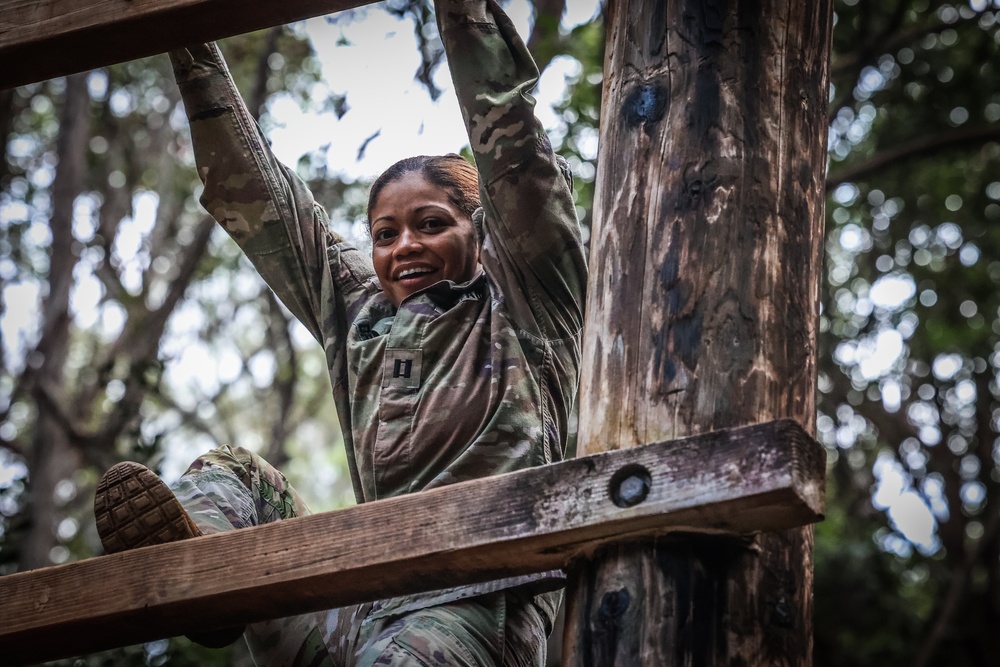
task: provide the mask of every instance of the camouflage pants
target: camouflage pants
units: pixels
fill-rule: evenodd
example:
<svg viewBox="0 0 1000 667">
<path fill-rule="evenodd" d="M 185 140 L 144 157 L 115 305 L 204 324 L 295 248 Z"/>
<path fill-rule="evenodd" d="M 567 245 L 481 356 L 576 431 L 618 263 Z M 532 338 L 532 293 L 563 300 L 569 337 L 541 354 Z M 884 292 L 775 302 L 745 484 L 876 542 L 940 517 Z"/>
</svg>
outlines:
<svg viewBox="0 0 1000 667">
<path fill-rule="evenodd" d="M 490 666 L 544 667 L 547 625 L 531 601 L 500 592 L 422 609 L 395 616 L 378 616 L 379 601 L 248 625 L 245 637 L 257 665 L 303 667 L 312 666 L 363 667 L 386 665 L 403 667 Z M 198 458 L 172 488 L 180 501 L 205 535 L 309 514 L 306 505 L 280 472 L 260 457 L 244 449 L 224 447 Z"/>
</svg>

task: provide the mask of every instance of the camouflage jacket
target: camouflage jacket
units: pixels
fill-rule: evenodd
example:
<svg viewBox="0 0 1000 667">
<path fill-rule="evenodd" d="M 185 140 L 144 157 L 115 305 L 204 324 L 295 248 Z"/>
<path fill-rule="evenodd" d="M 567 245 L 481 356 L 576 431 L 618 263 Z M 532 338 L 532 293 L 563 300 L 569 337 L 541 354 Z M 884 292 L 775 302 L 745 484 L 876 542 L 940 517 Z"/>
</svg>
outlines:
<svg viewBox="0 0 1000 667">
<path fill-rule="evenodd" d="M 241 99 L 214 44 L 193 47 L 170 54 L 189 119 L 199 174 L 205 185 L 201 203 L 234 238 L 275 293 L 324 347 L 357 501 L 364 502 L 549 463 L 561 459 L 577 385 L 587 270 L 568 174 L 533 113 L 532 90 L 538 71 L 513 26 L 492 0 L 438 0 L 438 22 L 480 176 L 482 207 L 473 218 L 480 235 L 482 272 L 465 284 L 444 281 L 406 298 L 396 310 L 382 293 L 369 257 L 330 229 L 327 214 L 300 179 L 276 160 Z M 528 583 L 536 591 L 549 573 L 389 600 L 382 606 L 387 614 Z"/>
</svg>

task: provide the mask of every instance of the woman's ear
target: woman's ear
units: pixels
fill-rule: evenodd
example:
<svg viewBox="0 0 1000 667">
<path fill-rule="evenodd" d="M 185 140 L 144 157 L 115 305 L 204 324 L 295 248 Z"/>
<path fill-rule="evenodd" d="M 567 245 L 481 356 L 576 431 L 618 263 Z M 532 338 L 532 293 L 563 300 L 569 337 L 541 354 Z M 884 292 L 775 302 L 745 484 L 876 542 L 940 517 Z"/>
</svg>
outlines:
<svg viewBox="0 0 1000 667">
<path fill-rule="evenodd" d="M 480 248 L 482 247 L 484 240 L 484 216 L 485 216 L 483 207 L 479 207 L 474 211 L 471 219 L 473 227 L 476 233 L 477 241 Z"/>
</svg>

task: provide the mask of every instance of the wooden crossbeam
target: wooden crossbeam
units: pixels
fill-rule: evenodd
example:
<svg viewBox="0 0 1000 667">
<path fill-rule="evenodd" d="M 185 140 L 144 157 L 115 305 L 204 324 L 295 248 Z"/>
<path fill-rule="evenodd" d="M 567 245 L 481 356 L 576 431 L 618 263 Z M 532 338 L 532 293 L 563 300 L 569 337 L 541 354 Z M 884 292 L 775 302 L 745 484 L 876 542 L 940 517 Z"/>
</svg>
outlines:
<svg viewBox="0 0 1000 667">
<path fill-rule="evenodd" d="M 819 520 L 823 508 L 825 452 L 796 422 L 783 420 L 593 456 L 296 519 L 0 577 L 0 660 L 5 664 L 27 664 L 176 635 L 192 629 L 206 629 L 562 567 L 607 542 L 679 531 L 738 533 L 783 529 Z"/>
<path fill-rule="evenodd" d="M 164 52 L 177 47 L 221 38 L 369 4 L 375 0 L 163 0 L 0 0 L 0 89 L 6 88 Z"/>
</svg>

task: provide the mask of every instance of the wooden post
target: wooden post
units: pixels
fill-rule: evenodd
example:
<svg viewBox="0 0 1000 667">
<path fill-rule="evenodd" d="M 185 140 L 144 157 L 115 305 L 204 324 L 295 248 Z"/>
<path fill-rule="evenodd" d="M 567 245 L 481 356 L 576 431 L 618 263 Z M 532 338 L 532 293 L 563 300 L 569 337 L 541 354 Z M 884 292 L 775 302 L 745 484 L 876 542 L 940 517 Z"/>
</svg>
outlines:
<svg viewBox="0 0 1000 667">
<path fill-rule="evenodd" d="M 580 407 L 580 452 L 586 454 L 783 417 L 814 431 L 815 346 L 822 232 L 831 0 L 760 0 L 745 2 L 613 0 L 610 5 L 591 276 Z M 574 566 L 563 655 L 565 665 L 809 665 L 812 651 L 812 531 L 807 529 L 745 537 L 680 536 L 610 546 Z"/>
</svg>

